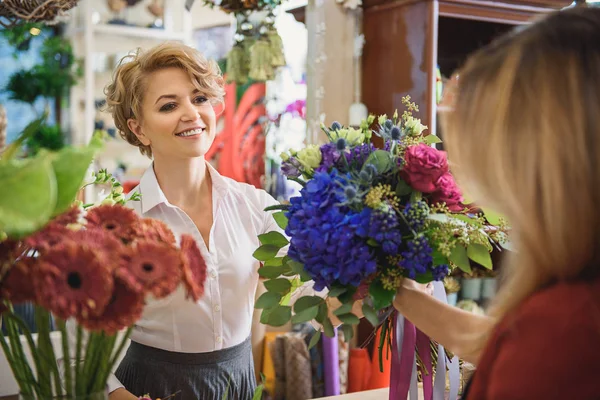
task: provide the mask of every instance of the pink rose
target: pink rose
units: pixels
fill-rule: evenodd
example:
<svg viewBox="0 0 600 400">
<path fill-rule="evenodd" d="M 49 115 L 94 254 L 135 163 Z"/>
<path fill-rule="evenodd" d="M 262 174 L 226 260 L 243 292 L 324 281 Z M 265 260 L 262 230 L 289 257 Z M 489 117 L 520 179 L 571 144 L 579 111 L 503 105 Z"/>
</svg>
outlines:
<svg viewBox="0 0 600 400">
<path fill-rule="evenodd" d="M 433 193 L 437 188 L 436 183 L 441 176 L 448 172 L 448 166 L 446 153 L 425 144 L 420 144 L 408 148 L 405 153 L 405 165 L 403 169 L 400 173 L 402 178 L 413 188 L 418 191 L 425 193 Z"/>
<path fill-rule="evenodd" d="M 451 173 L 447 172 L 436 181 L 437 190 L 433 194 L 432 199 L 434 203 L 445 203 L 450 210 L 456 212 L 460 211 L 464 208 L 463 203 L 464 200 L 462 194 L 455 181 Z"/>
</svg>

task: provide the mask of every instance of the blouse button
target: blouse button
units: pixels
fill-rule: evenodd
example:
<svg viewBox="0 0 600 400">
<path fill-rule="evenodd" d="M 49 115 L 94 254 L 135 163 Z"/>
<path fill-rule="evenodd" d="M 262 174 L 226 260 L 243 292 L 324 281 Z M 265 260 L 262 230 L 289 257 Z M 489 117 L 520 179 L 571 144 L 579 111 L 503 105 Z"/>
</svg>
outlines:
<svg viewBox="0 0 600 400">
<path fill-rule="evenodd" d="M 214 307 L 214 311 L 217 312 L 219 312 L 221 309 L 219 305 L 215 305 Z"/>
<path fill-rule="evenodd" d="M 217 336 L 216 338 L 216 342 L 219 343 L 221 343 L 222 339 L 222 338 L 221 336 Z"/>
<path fill-rule="evenodd" d="M 210 272 L 210 276 L 212 279 L 216 279 L 217 278 L 217 274 L 216 271 L 212 270 Z"/>
</svg>

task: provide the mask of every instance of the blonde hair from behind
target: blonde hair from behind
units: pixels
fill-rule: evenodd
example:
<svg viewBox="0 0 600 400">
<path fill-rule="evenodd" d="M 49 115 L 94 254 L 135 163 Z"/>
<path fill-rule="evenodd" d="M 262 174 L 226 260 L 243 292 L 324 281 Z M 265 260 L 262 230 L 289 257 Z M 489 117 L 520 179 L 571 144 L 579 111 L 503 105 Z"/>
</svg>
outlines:
<svg viewBox="0 0 600 400">
<path fill-rule="evenodd" d="M 200 52 L 188 46 L 173 42 L 165 42 L 146 51 L 139 49 L 135 52 L 122 58 L 114 72 L 112 82 L 105 88 L 106 106 L 107 111 L 111 113 L 120 136 L 132 145 L 137 146 L 142 154 L 152 158 L 152 151 L 150 147 L 143 145 L 132 131 L 128 128 L 127 119 L 143 119 L 141 108 L 147 82 L 148 75 L 156 71 L 168 68 L 179 68 L 187 72 L 191 80 L 196 86 L 213 104 L 222 103 L 224 96 L 224 82 L 219 68 L 216 62 L 207 60 Z"/>
<path fill-rule="evenodd" d="M 580 278 L 599 272 L 600 229 L 600 78 L 600 9 L 569 9 L 553 14 L 528 27 L 502 38 L 471 57 L 460 71 L 453 109 L 442 116 L 445 141 L 454 171 L 462 187 L 480 203 L 504 214 L 511 224 L 516 248 L 504 267 L 503 284 L 488 313 L 498 321 L 534 292 L 554 282 Z M 483 339 L 490 332 L 480 332 Z"/>
</svg>

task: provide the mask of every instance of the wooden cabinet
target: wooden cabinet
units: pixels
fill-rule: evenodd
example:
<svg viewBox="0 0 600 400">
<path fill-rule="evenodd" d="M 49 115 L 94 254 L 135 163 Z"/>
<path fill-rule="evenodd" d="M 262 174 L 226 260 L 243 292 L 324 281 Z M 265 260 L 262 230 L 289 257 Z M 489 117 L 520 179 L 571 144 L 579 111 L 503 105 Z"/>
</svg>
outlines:
<svg viewBox="0 0 600 400">
<path fill-rule="evenodd" d="M 447 78 L 462 64 L 469 54 L 518 25 L 529 23 L 533 18 L 569 5 L 571 0 L 490 1 L 486 0 L 364 0 L 363 30 L 366 41 L 363 56 L 362 81 L 362 98 L 370 113 L 390 115 L 396 109 L 402 109 L 401 98 L 408 94 L 421 106 L 419 116 L 432 133 L 436 133 L 436 67 L 440 67 L 442 74 Z"/>
</svg>

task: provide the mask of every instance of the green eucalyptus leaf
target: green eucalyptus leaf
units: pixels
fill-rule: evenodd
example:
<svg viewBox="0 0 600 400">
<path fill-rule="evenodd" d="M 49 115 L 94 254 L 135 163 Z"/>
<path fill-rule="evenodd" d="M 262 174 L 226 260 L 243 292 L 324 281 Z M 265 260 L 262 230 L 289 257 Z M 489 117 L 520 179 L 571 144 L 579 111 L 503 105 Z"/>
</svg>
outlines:
<svg viewBox="0 0 600 400">
<path fill-rule="evenodd" d="M 467 254 L 469 258 L 478 264 L 486 268 L 491 270 L 493 268 L 492 264 L 492 260 L 489 252 L 487 247 L 483 245 L 479 244 L 470 244 L 467 249 Z"/>
<path fill-rule="evenodd" d="M 355 315 L 351 313 L 346 313 L 348 314 L 343 314 L 337 316 L 340 321 L 345 324 L 356 325 L 360 322 L 360 319 Z"/>
<path fill-rule="evenodd" d="M 303 285 L 303 283 L 299 278 L 295 278 L 290 281 L 291 285 L 291 288 L 289 292 L 284 296 L 280 302 L 281 305 L 289 305 L 291 298 L 292 293 Z"/>
<path fill-rule="evenodd" d="M 375 310 L 369 305 L 365 302 L 363 302 L 362 309 L 363 314 L 365 317 L 373 327 L 377 327 L 379 324 L 379 319 Z"/>
<path fill-rule="evenodd" d="M 335 336 L 335 331 L 332 323 L 330 318 L 328 317 L 326 318 L 325 318 L 322 324 L 323 328 L 323 330 L 326 336 L 332 338 Z"/>
<path fill-rule="evenodd" d="M 267 325 L 268 323 L 269 317 L 273 309 L 274 308 L 264 308 L 262 312 L 260 318 L 260 323 Z"/>
<path fill-rule="evenodd" d="M 296 324 L 297 323 L 302 323 L 314 320 L 316 318 L 319 311 L 319 307 L 320 306 L 317 305 L 310 307 L 296 313 L 292 318 L 292 323 Z"/>
<path fill-rule="evenodd" d="M 350 303 L 345 303 L 347 304 L 343 304 L 333 312 L 334 315 L 339 316 L 341 315 L 350 313 L 352 310 L 352 304 Z"/>
<path fill-rule="evenodd" d="M 469 274 L 472 272 L 470 265 L 469 258 L 467 254 L 467 250 L 461 245 L 459 244 L 454 247 L 451 253 L 449 260 L 452 262 L 462 271 Z"/>
<path fill-rule="evenodd" d="M 309 343 L 308 349 L 310 350 L 311 349 L 315 346 L 316 346 L 320 339 L 322 334 L 320 331 L 316 331 L 313 335 Z"/>
<path fill-rule="evenodd" d="M 278 226 L 283 230 L 285 230 L 287 226 L 288 222 L 288 218 L 286 217 L 284 212 L 278 212 L 273 214 L 273 218 L 274 218 Z"/>
<path fill-rule="evenodd" d="M 291 289 L 292 285 L 289 279 L 282 278 L 278 278 L 265 281 L 264 284 L 268 291 L 272 292 L 281 293 L 287 293 Z"/>
<path fill-rule="evenodd" d="M 388 290 L 384 288 L 380 280 L 376 279 L 369 286 L 369 293 L 373 301 L 373 305 L 376 310 L 380 310 L 389 306 L 392 304 L 396 291 L 394 290 Z"/>
<path fill-rule="evenodd" d="M 353 303 L 354 301 L 353 297 L 356 292 L 356 288 L 352 287 L 349 287 L 345 292 L 337 296 L 338 300 L 342 303 Z"/>
<path fill-rule="evenodd" d="M 352 325 L 343 324 L 341 328 L 344 335 L 344 339 L 346 342 L 350 342 L 352 339 L 354 335 L 354 330 Z"/>
<path fill-rule="evenodd" d="M 253 257 L 258 260 L 261 261 L 266 261 L 275 257 L 281 248 L 275 245 L 269 244 L 268 244 L 260 246 L 253 254 Z"/>
<path fill-rule="evenodd" d="M 379 175 L 384 174 L 394 168 L 395 164 L 390 153 L 386 151 L 382 150 L 377 150 L 371 153 L 363 165 L 365 166 L 369 164 L 373 165 L 376 169 Z"/>
<path fill-rule="evenodd" d="M 319 306 L 319 311 L 315 321 L 320 322 L 318 323 L 323 324 L 326 318 L 327 320 L 329 312 L 329 311 L 327 303 L 324 300 Z"/>
<path fill-rule="evenodd" d="M 283 261 L 284 257 L 275 257 L 264 262 L 264 266 L 276 266 L 278 267 L 283 265 Z"/>
<path fill-rule="evenodd" d="M 278 277 L 282 275 L 282 267 L 274 266 L 264 266 L 260 268 L 259 268 L 258 272 L 260 277 L 271 279 L 277 278 Z"/>
<path fill-rule="evenodd" d="M 416 275 L 415 280 L 417 282 L 423 284 L 425 284 L 433 281 L 433 274 L 431 271 L 427 271 L 427 272 L 420 274 Z"/>
<path fill-rule="evenodd" d="M 371 238 L 370 237 L 367 241 L 367 244 L 372 247 L 379 247 L 379 243 L 375 240 Z"/>
<path fill-rule="evenodd" d="M 295 302 L 294 307 L 294 312 L 299 313 L 305 310 L 313 307 L 317 307 L 324 302 L 323 298 L 316 296 L 305 296 L 300 298 Z"/>
<path fill-rule="evenodd" d="M 446 264 L 450 263 L 449 262 L 448 258 L 442 254 L 438 249 L 434 250 L 432 255 L 433 261 L 433 265 L 436 266 Z"/>
<path fill-rule="evenodd" d="M 51 155 L 43 151 L 36 157 L 23 160 L 1 160 L 0 165 L 0 186 L 5 194 L 0 197 L 0 231 L 4 232 L 10 237 L 20 237 L 32 233 L 45 225 L 49 220 L 55 208 L 57 196 L 57 186 L 52 164 Z"/>
<path fill-rule="evenodd" d="M 329 290 L 328 295 L 330 297 L 338 297 L 346 292 L 347 292 L 348 289 L 343 287 L 334 287 Z"/>
<path fill-rule="evenodd" d="M 262 245 L 272 245 L 277 246 L 279 250 L 289 244 L 289 242 L 286 237 L 279 232 L 273 231 L 258 236 L 259 240 Z"/>
<path fill-rule="evenodd" d="M 279 302 L 281 299 L 281 294 L 273 292 L 266 292 L 261 295 L 257 300 L 255 304 L 255 309 L 266 309 L 271 308 L 279 304 Z"/>
<path fill-rule="evenodd" d="M 271 311 L 268 316 L 267 323 L 268 325 L 276 327 L 284 325 L 290 321 L 292 317 L 291 312 L 291 307 L 287 306 L 283 306 L 279 305 L 271 309 Z"/>
</svg>

